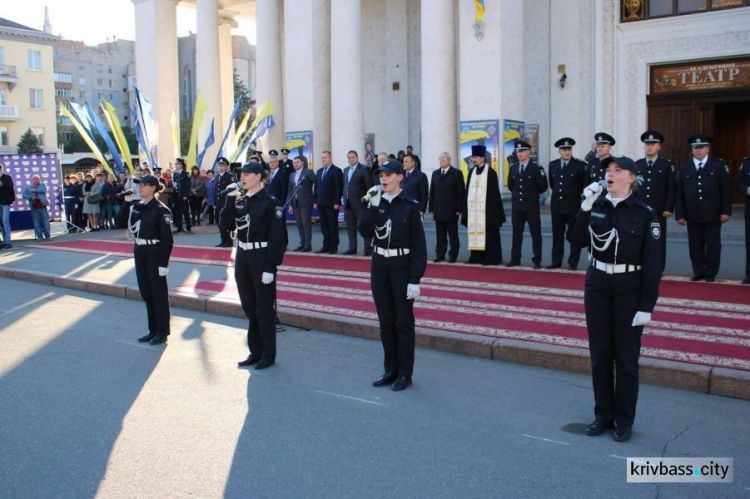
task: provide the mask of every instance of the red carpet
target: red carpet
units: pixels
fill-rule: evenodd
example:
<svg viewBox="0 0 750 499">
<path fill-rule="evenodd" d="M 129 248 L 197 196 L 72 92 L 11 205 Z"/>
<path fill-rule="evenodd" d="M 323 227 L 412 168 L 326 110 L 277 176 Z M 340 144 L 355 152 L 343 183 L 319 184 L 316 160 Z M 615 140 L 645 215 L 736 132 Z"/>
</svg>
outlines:
<svg viewBox="0 0 750 499">
<path fill-rule="evenodd" d="M 584 276 L 582 272 L 552 271 L 536 271 L 526 268 L 511 269 L 462 265 L 429 264 L 422 285 L 422 297 L 414 304 L 418 326 L 467 334 L 517 339 L 586 349 L 587 335 L 582 301 Z M 643 338 L 642 355 L 649 357 L 750 371 L 750 288 L 733 281 L 711 284 L 689 282 L 686 278 L 668 277 L 662 281 L 659 302 Z M 369 284 L 369 259 L 358 257 L 323 256 L 288 253 L 279 272 L 278 306 L 371 320 L 377 320 Z M 122 241 L 69 241 L 44 244 L 36 247 L 91 253 L 132 256 L 132 244 Z M 191 246 L 176 246 L 171 260 L 199 264 L 226 265 L 233 261 L 231 250 Z M 239 302 L 234 281 L 205 281 L 192 286 L 178 286 L 177 290 Z"/>
</svg>

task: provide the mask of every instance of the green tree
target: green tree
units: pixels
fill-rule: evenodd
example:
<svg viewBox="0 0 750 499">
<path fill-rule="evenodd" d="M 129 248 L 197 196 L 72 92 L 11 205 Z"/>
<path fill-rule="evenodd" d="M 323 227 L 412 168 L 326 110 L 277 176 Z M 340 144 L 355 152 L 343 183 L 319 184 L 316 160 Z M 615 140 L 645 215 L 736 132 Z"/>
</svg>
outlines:
<svg viewBox="0 0 750 499">
<path fill-rule="evenodd" d="M 244 97 L 244 101 L 239 108 L 235 120 L 235 130 L 237 129 L 248 110 L 255 102 L 250 100 L 249 92 L 243 81 L 240 78 L 236 70 L 233 73 L 234 99 L 235 104 L 239 98 Z"/>
<path fill-rule="evenodd" d="M 38 136 L 29 128 L 28 128 L 21 138 L 17 146 L 17 154 L 29 154 L 42 153 L 43 149 L 40 144 Z"/>
</svg>

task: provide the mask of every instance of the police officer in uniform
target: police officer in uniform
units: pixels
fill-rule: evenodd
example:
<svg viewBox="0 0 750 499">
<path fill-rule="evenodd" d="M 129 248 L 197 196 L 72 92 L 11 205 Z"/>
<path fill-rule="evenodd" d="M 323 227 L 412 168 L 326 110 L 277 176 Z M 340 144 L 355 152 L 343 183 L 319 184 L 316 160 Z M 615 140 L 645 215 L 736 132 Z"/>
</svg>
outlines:
<svg viewBox="0 0 750 499">
<path fill-rule="evenodd" d="M 250 355 L 237 365 L 246 366 L 254 365 L 257 371 L 274 365 L 276 356 L 276 337 L 273 282 L 276 276 L 277 268 L 282 262 L 285 250 L 283 201 L 272 196 L 262 184 L 266 172 L 259 162 L 250 162 L 240 168 L 242 189 L 237 187 L 227 194 L 227 202 L 220 216 L 221 227 L 228 231 L 236 231 L 237 251 L 235 262 L 235 277 L 242 308 L 249 321 L 247 336 Z"/>
<path fill-rule="evenodd" d="M 379 184 L 369 190 L 370 204 L 359 222 L 362 235 L 366 238 L 373 238 L 373 250 L 371 268 L 371 287 L 379 321 L 381 339 L 384 351 L 384 374 L 372 384 L 377 387 L 390 385 L 393 391 L 401 391 L 411 386 L 415 351 L 415 321 L 413 309 L 414 300 L 420 296 L 420 281 L 426 269 L 427 255 L 425 234 L 418 202 L 404 195 L 400 185 L 404 177 L 404 168 L 398 160 L 389 160 L 380 164 L 375 172 L 379 177 Z"/>
<path fill-rule="evenodd" d="M 164 187 L 155 176 L 147 175 L 133 181 L 137 183 L 141 201 L 130 206 L 125 205 L 118 215 L 120 225 L 127 223 L 128 232 L 134 237 L 134 250 L 135 268 L 139 290 L 147 308 L 149 334 L 138 339 L 139 342 L 149 342 L 153 345 L 165 343 L 170 332 L 170 315 L 167 278 L 169 261 L 173 246 L 173 238 L 171 225 L 172 217 L 170 210 L 155 197 Z"/>
<path fill-rule="evenodd" d="M 674 167 L 668 159 L 659 156 L 661 145 L 665 139 L 660 132 L 653 130 L 648 130 L 641 135 L 640 139 L 645 145 L 645 157 L 636 161 L 637 174 L 642 180 L 642 184 L 636 192 L 637 197 L 653 208 L 661 224 L 662 263 L 662 272 L 666 263 L 666 219 L 673 215 L 674 210 L 675 176 Z"/>
<path fill-rule="evenodd" d="M 235 182 L 235 177 L 233 173 L 228 171 L 229 161 L 224 157 L 217 158 L 218 172 L 214 179 L 215 198 L 216 206 L 216 213 L 220 214 L 226 203 L 227 197 L 226 193 L 222 193 L 229 185 Z M 224 230 L 220 225 L 219 229 L 220 237 L 220 243 L 215 247 L 232 247 L 232 242 L 228 231 Z"/>
<path fill-rule="evenodd" d="M 534 269 L 541 269 L 542 245 L 539 195 L 547 191 L 548 183 L 544 168 L 535 162 L 530 160 L 530 153 L 531 145 L 527 142 L 518 140 L 515 144 L 515 151 L 520 162 L 510 168 L 508 178 L 508 188 L 512 194 L 512 223 L 513 231 L 511 257 L 505 267 L 512 267 L 520 265 L 522 241 L 525 224 L 528 223 L 532 239 L 533 254 L 532 259 Z"/>
<path fill-rule="evenodd" d="M 596 152 L 596 156 L 587 165 L 588 182 L 597 182 L 605 178 L 605 169 L 602 165 L 603 160 L 610 156 L 611 147 L 615 145 L 615 139 L 609 134 L 603 132 L 599 132 L 595 134 Z"/>
<path fill-rule="evenodd" d="M 687 225 L 688 233 L 689 251 L 693 269 L 692 281 L 714 282 L 720 266 L 721 242 L 720 237 L 721 225 L 730 220 L 731 210 L 731 181 L 728 167 L 722 160 L 709 155 L 712 137 L 702 134 L 697 134 L 688 138 L 692 148 L 693 159 L 681 165 L 676 183 L 675 217 L 679 225 Z"/>
<path fill-rule="evenodd" d="M 176 215 L 175 226 L 178 233 L 183 231 L 183 219 L 185 226 L 185 232 L 191 234 L 191 220 L 189 202 L 189 195 L 191 187 L 191 180 L 189 175 L 186 170 L 186 164 L 182 158 L 177 158 L 175 161 L 176 170 L 173 175 L 173 185 L 176 193 L 175 208 Z"/>
<path fill-rule="evenodd" d="M 294 173 L 293 160 L 289 158 L 290 150 L 286 148 L 282 148 L 280 151 L 282 155 L 281 159 L 279 159 L 279 168 L 286 173 L 287 177 Z"/>
<path fill-rule="evenodd" d="M 746 255 L 746 262 L 745 279 L 743 280 L 743 284 L 750 284 L 750 157 L 744 157 L 740 170 L 737 183 L 737 188 L 740 193 L 745 196 L 745 233 Z"/>
<path fill-rule="evenodd" d="M 580 196 L 587 183 L 586 163 L 572 156 L 572 148 L 575 144 L 575 140 L 569 137 L 563 137 L 555 143 L 561 157 L 549 163 L 548 174 L 549 185 L 552 190 L 550 205 L 553 237 L 551 263 L 546 269 L 561 268 L 564 254 L 564 244 L 566 236 L 566 228 L 569 235 L 581 201 Z M 571 243 L 568 264 L 569 270 L 576 270 L 579 263 L 581 248 Z"/>
<path fill-rule="evenodd" d="M 590 184 L 584 191 L 585 198 L 573 227 L 571 241 L 580 246 L 588 246 L 592 260 L 586 276 L 584 300 L 590 350 L 595 406 L 595 419 L 584 432 L 589 436 L 596 436 L 616 424 L 613 440 L 620 442 L 627 441 L 630 437 L 636 411 L 639 381 L 639 367 L 640 341 L 644 325 L 649 322 L 658 297 L 658 290 L 661 277 L 661 232 L 660 223 L 653 209 L 635 196 L 633 192 L 636 188 L 636 167 L 631 158 L 623 157 L 606 157 L 601 164 L 606 169 L 607 195 L 600 195 L 602 188 L 598 182 Z"/>
</svg>

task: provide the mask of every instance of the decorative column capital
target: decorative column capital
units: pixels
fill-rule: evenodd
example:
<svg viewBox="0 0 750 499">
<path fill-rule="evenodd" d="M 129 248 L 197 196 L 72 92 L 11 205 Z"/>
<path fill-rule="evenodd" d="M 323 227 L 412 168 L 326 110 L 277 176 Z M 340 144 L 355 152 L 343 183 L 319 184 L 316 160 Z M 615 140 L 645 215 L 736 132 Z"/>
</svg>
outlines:
<svg viewBox="0 0 750 499">
<path fill-rule="evenodd" d="M 218 16 L 219 24 L 220 26 L 224 25 L 228 25 L 232 28 L 237 28 L 238 24 L 234 17 L 239 14 L 237 12 L 219 9 Z"/>
</svg>

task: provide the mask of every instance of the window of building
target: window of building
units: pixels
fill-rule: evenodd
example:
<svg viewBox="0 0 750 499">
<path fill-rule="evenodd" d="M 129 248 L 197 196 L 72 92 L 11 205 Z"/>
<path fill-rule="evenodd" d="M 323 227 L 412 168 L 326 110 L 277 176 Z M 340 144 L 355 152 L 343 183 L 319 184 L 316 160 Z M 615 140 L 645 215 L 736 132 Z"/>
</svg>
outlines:
<svg viewBox="0 0 750 499">
<path fill-rule="evenodd" d="M 40 51 L 29 50 L 27 53 L 28 55 L 28 69 L 33 70 L 41 70 L 41 55 Z"/>
<path fill-rule="evenodd" d="M 72 97 L 73 95 L 73 89 L 56 88 L 55 91 L 56 96 L 65 97 Z"/>
<path fill-rule="evenodd" d="M 0 66 L 4 66 L 4 51 L 2 46 L 0 46 Z"/>
<path fill-rule="evenodd" d="M 29 89 L 30 95 L 30 107 L 36 109 L 43 109 L 43 90 L 39 89 Z"/>
<path fill-rule="evenodd" d="M 32 132 L 38 137 L 40 146 L 44 147 L 45 146 L 44 137 L 44 128 L 38 127 L 31 127 Z"/>
<path fill-rule="evenodd" d="M 110 89 L 113 85 L 113 82 L 110 78 L 109 83 L 109 84 Z"/>
<path fill-rule="evenodd" d="M 86 78 L 82 77 L 80 77 L 79 80 L 79 85 L 81 86 L 85 86 L 86 84 Z"/>
<path fill-rule="evenodd" d="M 7 89 L 2 87 L 0 87 L 0 105 L 7 105 Z"/>
<path fill-rule="evenodd" d="M 96 67 L 96 71 L 100 73 L 103 72 L 103 66 L 101 64 L 97 64 Z"/>
<path fill-rule="evenodd" d="M 97 81 L 97 86 L 101 87 L 102 86 L 104 85 L 104 80 L 102 78 L 98 78 Z"/>
<path fill-rule="evenodd" d="M 85 99 L 86 94 L 85 91 L 80 91 L 79 94 L 79 98 L 81 99 Z"/>
<path fill-rule="evenodd" d="M 108 66 L 108 73 L 111 74 L 112 74 L 112 67 L 110 66 Z"/>
<path fill-rule="evenodd" d="M 0 126 L 0 146 L 8 146 L 9 144 L 8 130 L 8 126 Z"/>
<path fill-rule="evenodd" d="M 706 12 L 708 11 L 750 6 L 750 0 L 621 0 L 621 21 L 626 22 L 680 15 Z"/>
<path fill-rule="evenodd" d="M 72 75 L 69 73 L 61 73 L 55 72 L 54 75 L 54 81 L 60 83 L 72 83 Z"/>
<path fill-rule="evenodd" d="M 73 126 L 73 124 L 71 120 L 67 117 L 64 116 L 59 118 L 59 123 L 64 126 Z"/>
</svg>

